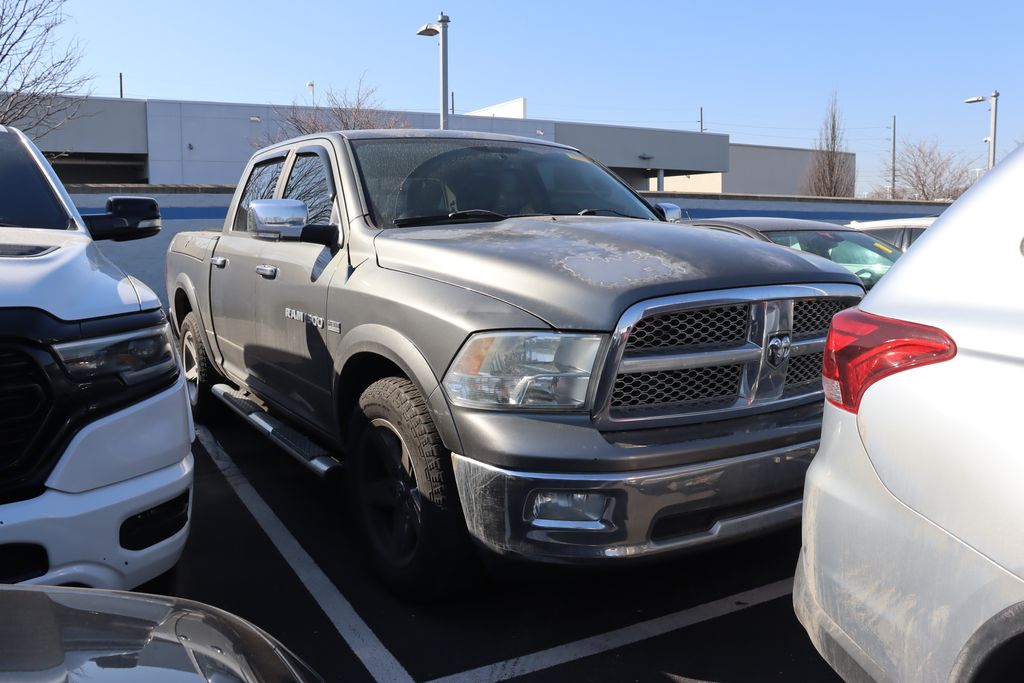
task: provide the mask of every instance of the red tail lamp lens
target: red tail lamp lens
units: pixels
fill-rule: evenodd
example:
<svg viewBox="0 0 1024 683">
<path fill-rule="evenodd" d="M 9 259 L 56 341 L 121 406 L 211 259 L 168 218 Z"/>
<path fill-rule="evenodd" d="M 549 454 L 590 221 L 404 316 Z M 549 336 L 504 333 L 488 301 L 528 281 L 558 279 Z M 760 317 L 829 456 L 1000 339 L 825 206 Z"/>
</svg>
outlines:
<svg viewBox="0 0 1024 683">
<path fill-rule="evenodd" d="M 956 345 L 946 333 L 934 327 L 870 314 L 857 308 L 851 308 L 837 314 L 832 320 L 825 348 L 823 370 L 823 381 L 826 398 L 832 405 L 857 414 L 864 393 L 872 384 L 886 377 L 908 369 L 949 360 L 956 355 Z"/>
</svg>

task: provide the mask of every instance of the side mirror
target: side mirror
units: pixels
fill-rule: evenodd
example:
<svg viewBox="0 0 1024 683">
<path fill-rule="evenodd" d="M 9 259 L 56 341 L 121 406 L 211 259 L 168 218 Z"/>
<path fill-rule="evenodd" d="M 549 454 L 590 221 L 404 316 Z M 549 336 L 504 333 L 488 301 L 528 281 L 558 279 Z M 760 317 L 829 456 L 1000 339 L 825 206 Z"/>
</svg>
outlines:
<svg viewBox="0 0 1024 683">
<path fill-rule="evenodd" d="M 680 207 L 674 203 L 663 202 L 655 204 L 656 211 L 662 219 L 667 222 L 678 223 L 682 223 L 682 211 Z"/>
<path fill-rule="evenodd" d="M 105 214 L 82 215 L 93 240 L 129 241 L 149 237 L 156 234 L 161 230 L 162 222 L 159 206 L 156 200 L 146 197 L 115 196 L 107 198 Z"/>
<path fill-rule="evenodd" d="M 334 225 L 307 223 L 307 207 L 301 200 L 285 199 L 261 199 L 251 201 L 247 210 L 247 230 L 260 239 L 275 241 L 297 241 L 328 246 L 338 244 L 338 228 Z"/>
</svg>

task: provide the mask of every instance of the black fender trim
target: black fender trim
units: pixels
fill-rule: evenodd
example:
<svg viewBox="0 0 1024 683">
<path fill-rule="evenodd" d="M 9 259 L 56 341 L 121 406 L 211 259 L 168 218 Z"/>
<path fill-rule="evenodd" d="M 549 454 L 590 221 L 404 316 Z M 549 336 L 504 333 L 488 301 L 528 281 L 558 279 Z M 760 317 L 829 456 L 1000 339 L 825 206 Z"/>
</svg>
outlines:
<svg viewBox="0 0 1024 683">
<path fill-rule="evenodd" d="M 995 653 L 1010 640 L 1019 636 L 1024 636 L 1024 602 L 1020 602 L 1006 608 L 989 619 L 980 626 L 961 648 L 948 679 L 950 682 L 972 681 L 981 673 L 990 656 Z M 1024 659 L 1024 653 L 1020 656 Z"/>
</svg>

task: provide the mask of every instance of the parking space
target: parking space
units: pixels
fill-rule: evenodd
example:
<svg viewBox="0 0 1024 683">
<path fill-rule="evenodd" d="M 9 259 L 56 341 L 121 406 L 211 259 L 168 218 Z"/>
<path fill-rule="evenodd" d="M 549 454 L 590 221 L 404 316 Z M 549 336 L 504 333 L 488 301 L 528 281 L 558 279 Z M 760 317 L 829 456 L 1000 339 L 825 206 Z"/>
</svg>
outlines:
<svg viewBox="0 0 1024 683">
<path fill-rule="evenodd" d="M 142 588 L 204 601 L 239 614 L 276 636 L 330 680 L 487 681 L 521 677 L 525 680 L 734 680 L 836 680 L 793 617 L 789 590 L 800 542 L 797 528 L 700 554 L 622 569 L 588 570 L 500 565 L 485 573 L 456 600 L 430 605 L 402 603 L 384 591 L 361 556 L 340 490 L 320 481 L 233 415 L 225 414 L 201 430 L 195 446 L 197 469 L 192 535 L 175 576 Z"/>
</svg>

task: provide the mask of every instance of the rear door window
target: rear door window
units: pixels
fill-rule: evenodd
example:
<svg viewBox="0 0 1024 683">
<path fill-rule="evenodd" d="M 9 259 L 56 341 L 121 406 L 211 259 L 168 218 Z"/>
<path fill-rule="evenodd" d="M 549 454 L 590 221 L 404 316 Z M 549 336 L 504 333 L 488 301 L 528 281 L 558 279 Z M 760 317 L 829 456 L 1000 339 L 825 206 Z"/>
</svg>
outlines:
<svg viewBox="0 0 1024 683">
<path fill-rule="evenodd" d="M 900 244 L 899 240 L 904 229 L 900 227 L 896 227 L 894 228 L 884 228 L 871 230 L 869 234 L 877 237 L 891 244 L 899 246 Z"/>
<path fill-rule="evenodd" d="M 273 198 L 284 163 L 284 156 L 258 164 L 254 166 L 243 191 L 238 204 L 232 230 L 237 231 L 247 231 L 247 211 L 251 200 Z"/>
<path fill-rule="evenodd" d="M 912 228 L 907 230 L 907 235 L 905 236 L 906 244 L 905 246 L 908 247 L 912 244 L 922 235 L 926 228 Z"/>
</svg>

